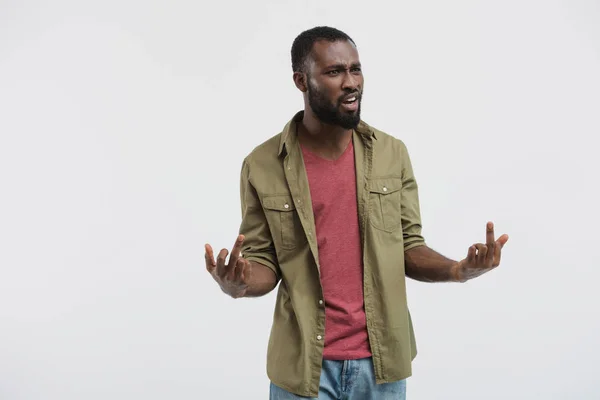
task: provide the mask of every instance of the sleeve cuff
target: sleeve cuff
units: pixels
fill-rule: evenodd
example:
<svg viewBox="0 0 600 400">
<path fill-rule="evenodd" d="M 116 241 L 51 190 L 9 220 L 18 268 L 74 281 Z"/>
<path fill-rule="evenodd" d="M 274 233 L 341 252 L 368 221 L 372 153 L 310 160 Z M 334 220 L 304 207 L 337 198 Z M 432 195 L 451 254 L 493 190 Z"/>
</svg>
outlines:
<svg viewBox="0 0 600 400">
<path fill-rule="evenodd" d="M 425 241 L 423 240 L 419 240 L 421 241 L 415 241 L 407 243 L 404 244 L 404 250 L 405 252 L 413 248 L 426 245 Z"/>
<path fill-rule="evenodd" d="M 265 266 L 266 267 L 272 270 L 275 274 L 278 281 L 281 279 L 281 275 L 278 267 L 275 263 L 268 259 L 258 256 L 243 256 L 246 260 L 255 262 Z"/>
</svg>

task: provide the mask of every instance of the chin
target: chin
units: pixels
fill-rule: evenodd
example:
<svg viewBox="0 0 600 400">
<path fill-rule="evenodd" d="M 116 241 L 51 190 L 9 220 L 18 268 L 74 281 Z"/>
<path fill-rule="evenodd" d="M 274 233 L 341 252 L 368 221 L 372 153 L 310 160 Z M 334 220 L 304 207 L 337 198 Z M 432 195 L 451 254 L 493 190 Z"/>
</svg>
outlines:
<svg viewBox="0 0 600 400">
<path fill-rule="evenodd" d="M 353 118 L 352 120 L 348 120 L 340 121 L 339 126 L 340 126 L 345 129 L 353 129 L 357 128 L 358 125 L 360 121 L 361 120 L 357 118 L 355 119 Z"/>
</svg>

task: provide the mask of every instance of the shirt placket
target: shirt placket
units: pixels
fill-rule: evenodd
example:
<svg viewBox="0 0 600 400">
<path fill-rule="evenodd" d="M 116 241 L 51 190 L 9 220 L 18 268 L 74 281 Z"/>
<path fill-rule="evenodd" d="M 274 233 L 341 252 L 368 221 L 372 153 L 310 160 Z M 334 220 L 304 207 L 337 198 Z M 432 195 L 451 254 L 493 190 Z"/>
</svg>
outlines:
<svg viewBox="0 0 600 400">
<path fill-rule="evenodd" d="M 297 142 L 291 140 L 288 148 L 289 152 L 284 159 L 284 170 L 287 183 L 298 213 L 304 232 L 306 236 L 316 265 L 320 276 L 320 270 L 316 232 L 309 188 L 304 165 L 297 148 Z"/>
<path fill-rule="evenodd" d="M 315 301 L 315 305 L 318 309 L 319 317 L 316 324 L 313 328 L 313 336 L 311 340 L 315 350 L 311 361 L 312 365 L 311 371 L 312 381 L 307 383 L 308 385 L 307 389 L 314 393 L 318 393 L 322 362 L 322 352 L 324 344 L 325 316 L 325 312 L 322 288 L 320 278 L 321 276 L 315 225 L 309 186 L 308 180 L 302 158 L 300 154 L 299 144 L 295 138 L 291 138 L 286 145 L 288 152 L 284 159 L 283 165 L 286 179 L 292 198 L 294 202 L 318 272 L 318 282 L 308 282 L 305 284 L 314 284 L 318 286 L 319 290 L 319 296 Z"/>
<path fill-rule="evenodd" d="M 376 376 L 382 376 L 382 366 L 379 348 L 380 344 L 378 332 L 375 326 L 375 318 L 376 308 L 373 302 L 371 279 L 372 272 L 370 264 L 367 257 L 367 247 L 368 242 L 366 234 L 366 229 L 368 221 L 369 205 L 369 194 L 368 185 L 371 174 L 373 158 L 373 147 L 372 138 L 362 134 L 355 134 L 355 143 L 359 141 L 361 145 L 355 147 L 355 160 L 357 175 L 357 192 L 360 223 L 361 243 L 363 258 L 363 267 L 364 271 L 363 276 L 363 289 L 364 303 L 367 327 Z"/>
</svg>

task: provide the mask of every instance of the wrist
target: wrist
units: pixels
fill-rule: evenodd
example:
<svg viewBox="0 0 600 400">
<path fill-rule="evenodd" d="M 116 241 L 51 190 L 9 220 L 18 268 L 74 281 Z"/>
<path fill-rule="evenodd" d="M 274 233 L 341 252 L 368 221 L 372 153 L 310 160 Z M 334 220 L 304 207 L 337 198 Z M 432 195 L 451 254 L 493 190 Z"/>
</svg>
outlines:
<svg viewBox="0 0 600 400">
<path fill-rule="evenodd" d="M 452 282 L 454 282 L 463 283 L 467 280 L 463 278 L 461 273 L 462 267 L 462 261 L 458 261 L 453 264 L 450 269 L 450 278 Z"/>
</svg>

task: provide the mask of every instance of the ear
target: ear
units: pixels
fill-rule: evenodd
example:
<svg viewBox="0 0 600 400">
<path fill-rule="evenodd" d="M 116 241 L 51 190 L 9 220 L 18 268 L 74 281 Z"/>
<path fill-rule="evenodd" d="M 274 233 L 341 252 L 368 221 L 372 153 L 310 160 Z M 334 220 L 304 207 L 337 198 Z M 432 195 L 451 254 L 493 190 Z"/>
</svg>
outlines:
<svg viewBox="0 0 600 400">
<path fill-rule="evenodd" d="M 294 82 L 296 86 L 300 91 L 304 93 L 307 92 L 308 88 L 307 81 L 307 74 L 300 72 L 294 72 L 293 77 Z"/>
</svg>

